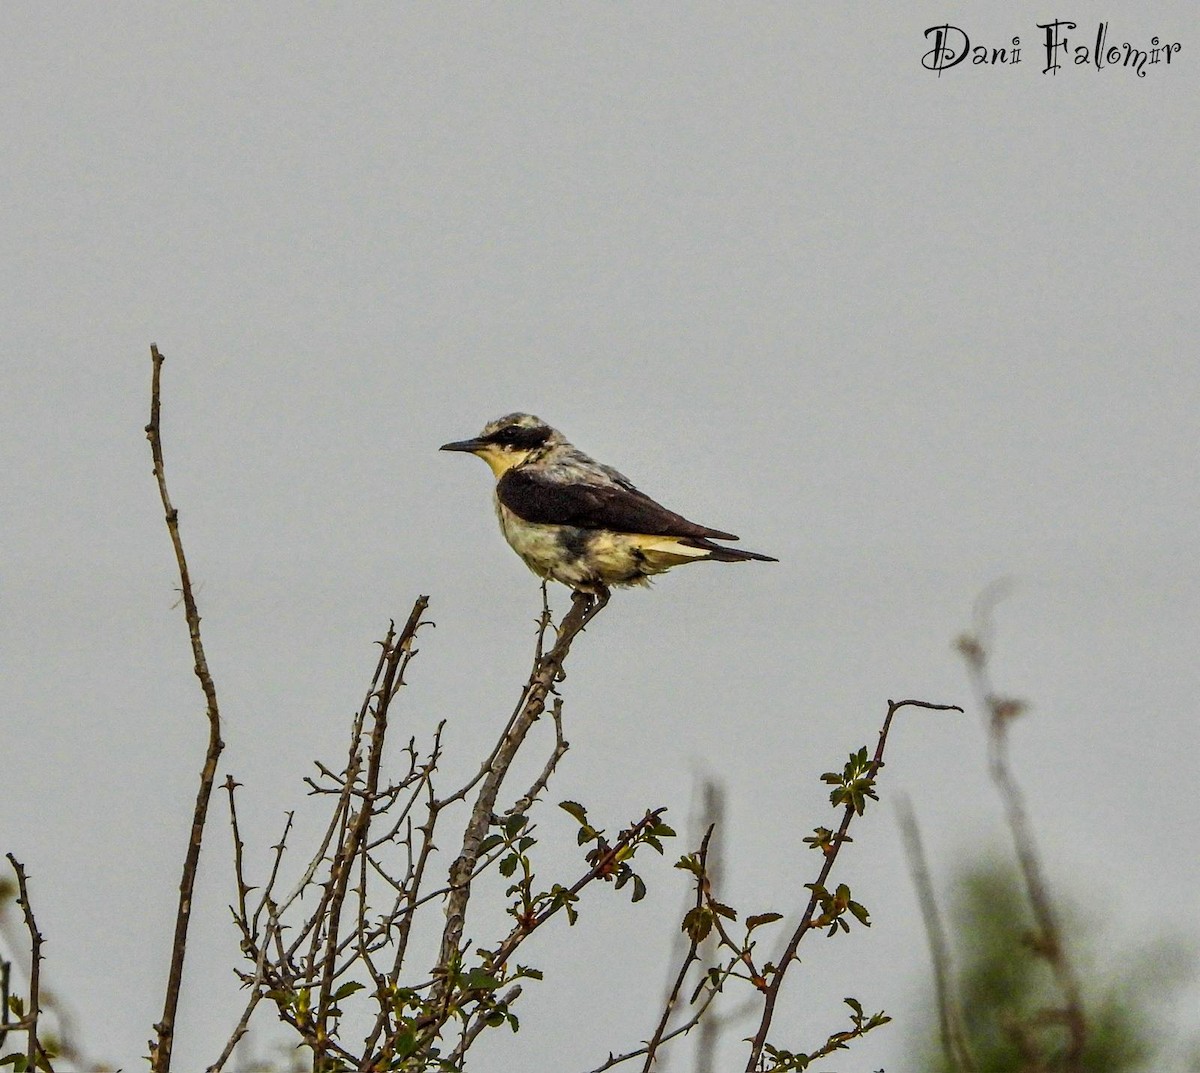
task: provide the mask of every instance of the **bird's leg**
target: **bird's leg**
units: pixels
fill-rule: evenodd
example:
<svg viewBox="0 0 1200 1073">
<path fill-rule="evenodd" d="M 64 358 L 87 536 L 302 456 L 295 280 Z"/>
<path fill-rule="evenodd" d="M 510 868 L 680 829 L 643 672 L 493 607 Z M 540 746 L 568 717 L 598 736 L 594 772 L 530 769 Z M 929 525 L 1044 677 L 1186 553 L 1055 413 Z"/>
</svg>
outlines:
<svg viewBox="0 0 1200 1073">
<path fill-rule="evenodd" d="M 538 633 L 535 658 L 540 661 L 544 653 L 545 638 L 547 629 L 553 625 L 548 593 L 548 580 L 543 579 L 541 584 L 542 606 L 542 612 L 538 620 Z"/>
</svg>

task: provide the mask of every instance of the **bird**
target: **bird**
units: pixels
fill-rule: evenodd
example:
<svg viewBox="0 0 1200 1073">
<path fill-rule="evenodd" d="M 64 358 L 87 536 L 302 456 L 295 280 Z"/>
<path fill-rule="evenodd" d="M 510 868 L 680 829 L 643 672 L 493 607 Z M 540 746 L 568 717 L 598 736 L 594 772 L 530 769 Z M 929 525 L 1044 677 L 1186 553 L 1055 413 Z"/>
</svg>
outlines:
<svg viewBox="0 0 1200 1073">
<path fill-rule="evenodd" d="M 649 578 L 680 564 L 701 561 L 779 561 L 771 556 L 716 544 L 739 539 L 734 534 L 700 525 L 660 505 L 614 468 L 598 462 L 571 444 L 562 433 L 532 414 L 516 412 L 489 422 L 475 438 L 443 444 L 439 450 L 473 454 L 487 463 L 496 479 L 494 503 L 501 531 L 510 546 L 537 576 L 561 583 L 592 599 L 592 615 L 609 601 L 611 586 L 649 585 Z"/>
</svg>

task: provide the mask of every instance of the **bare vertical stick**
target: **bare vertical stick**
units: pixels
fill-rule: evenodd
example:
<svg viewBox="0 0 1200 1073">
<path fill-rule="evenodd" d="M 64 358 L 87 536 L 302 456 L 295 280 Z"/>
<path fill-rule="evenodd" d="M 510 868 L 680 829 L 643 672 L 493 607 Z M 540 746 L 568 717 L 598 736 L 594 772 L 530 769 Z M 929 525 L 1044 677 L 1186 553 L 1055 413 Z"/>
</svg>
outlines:
<svg viewBox="0 0 1200 1073">
<path fill-rule="evenodd" d="M 897 801 L 899 820 L 910 870 L 921 910 L 932 961 L 939 1017 L 939 1025 L 942 1047 L 950 1068 L 961 1073 L 976 1073 L 977 1069 L 964 1030 L 962 1013 L 955 987 L 952 957 L 936 899 L 914 810 L 907 796 L 901 795 Z"/>
<path fill-rule="evenodd" d="M 996 694 L 989 673 L 992 609 L 1009 587 L 1005 581 L 992 585 L 976 600 L 974 633 L 960 637 L 957 646 L 966 663 L 974 688 L 987 713 L 989 773 L 1002 801 L 1029 903 L 1037 926 L 1035 950 L 1049 965 L 1064 1001 L 1059 1016 L 1068 1037 L 1062 1067 L 1068 1073 L 1081 1073 L 1088 1029 L 1079 980 L 1072 965 L 1059 922 L 1057 910 L 1043 871 L 1041 858 L 1020 787 L 1011 768 L 1008 755 L 1008 732 L 1011 722 L 1026 709 L 1022 701 Z"/>
<path fill-rule="evenodd" d="M 220 717 L 215 687 L 207 663 L 200 634 L 200 622 L 178 524 L 178 512 L 171 504 L 166 485 L 160 429 L 160 385 L 163 356 L 153 343 L 151 353 L 153 367 L 150 421 L 145 430 L 152 451 L 153 467 L 180 576 L 182 598 L 194 657 L 194 670 L 204 694 L 209 726 L 209 739 L 198 791 L 183 869 L 162 1019 L 154 1026 L 157 1039 L 150 1041 L 150 1060 L 153 1073 L 169 1073 L 172 1053 L 178 1000 L 181 985 L 193 894 L 209 800 L 215 779 L 218 758 L 224 746 L 220 736 Z"/>
</svg>

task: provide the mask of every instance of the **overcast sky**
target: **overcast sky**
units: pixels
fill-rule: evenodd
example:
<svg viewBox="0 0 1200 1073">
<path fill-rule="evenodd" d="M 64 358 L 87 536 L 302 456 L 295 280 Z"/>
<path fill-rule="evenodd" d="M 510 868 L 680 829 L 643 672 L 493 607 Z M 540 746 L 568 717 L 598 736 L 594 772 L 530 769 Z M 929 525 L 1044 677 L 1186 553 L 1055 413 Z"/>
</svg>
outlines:
<svg viewBox="0 0 1200 1073">
<path fill-rule="evenodd" d="M 312 811 L 300 781 L 315 756 L 336 762 L 387 624 L 427 592 L 437 629 L 425 634 L 405 705 L 417 733 L 448 717 L 449 779 L 476 766 L 527 675 L 539 587 L 497 534 L 485 466 L 435 449 L 516 408 L 536 413 L 671 507 L 781 561 L 691 566 L 616 598 L 574 651 L 565 690 L 570 750 L 548 799 L 578 798 L 610 829 L 663 804 L 683 831 L 699 775 L 720 776 L 728 794 L 726 900 L 750 913 L 798 906 L 816 867 L 799 839 L 834 819 L 818 777 L 874 736 L 890 697 L 962 703 L 966 716 L 908 712 L 895 730 L 881 794 L 838 866 L 875 925 L 814 949 L 789 981 L 779 1043 L 812 1047 L 836 1026 L 843 994 L 898 1018 L 828 1069 L 901 1073 L 929 964 L 895 822 L 895 793 L 913 797 L 944 899 L 961 864 L 1005 837 L 986 775 L 981 720 L 952 644 L 982 587 L 1008 576 L 1015 588 L 997 612 L 996 679 L 1033 708 L 1014 729 L 1014 755 L 1055 886 L 1088 907 L 1109 957 L 1152 935 L 1196 937 L 1200 908 L 1198 731 L 1198 289 L 1200 30 L 1193 4 L 989 4 L 351 5 L 6 4 L 3 9 L 0 339 L 3 520 L 0 846 L 25 860 L 46 945 L 46 982 L 74 1008 L 88 1055 L 136 1069 L 159 1011 L 180 867 L 206 729 L 145 438 L 152 340 L 164 350 L 166 456 L 226 722 L 222 769 L 241 780 L 250 858 L 263 863 L 288 808 Z M 581 1072 L 650 1033 L 686 888 L 668 861 L 650 869 L 646 904 L 596 891 L 575 930 L 550 933 L 529 957 L 548 971 L 521 1001 L 522 1032 L 482 1048 L 480 1068 Z M 218 801 L 205 850 L 176 1054 L 180 1073 L 213 1061 L 237 1014 L 228 830 Z M 1094 41 L 1099 13 L 1113 42 L 1181 41 L 1169 67 L 1043 70 L 1039 22 L 1076 17 L 1080 44 Z M 951 17 L 979 44 L 1023 43 L 1018 65 L 924 70 L 925 29 Z M 570 829 L 545 868 L 564 877 L 576 868 Z M 274 1017 L 264 1009 L 256 1046 L 267 1051 Z M 730 1041 L 725 1068 L 741 1068 L 743 1045 Z"/>
</svg>

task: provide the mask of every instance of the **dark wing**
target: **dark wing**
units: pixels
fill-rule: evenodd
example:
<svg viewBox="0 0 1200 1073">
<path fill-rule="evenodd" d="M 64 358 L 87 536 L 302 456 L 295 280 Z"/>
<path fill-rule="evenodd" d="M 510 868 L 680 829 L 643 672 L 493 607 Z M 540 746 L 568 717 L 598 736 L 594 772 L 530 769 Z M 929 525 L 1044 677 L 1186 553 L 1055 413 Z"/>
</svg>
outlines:
<svg viewBox="0 0 1200 1073">
<path fill-rule="evenodd" d="M 662 506 L 633 487 L 614 484 L 566 483 L 547 478 L 534 470 L 518 467 L 507 472 L 498 482 L 497 491 L 500 502 L 519 517 L 533 523 L 554 524 L 638 534 L 735 540 L 737 536 L 696 524 Z"/>
</svg>

